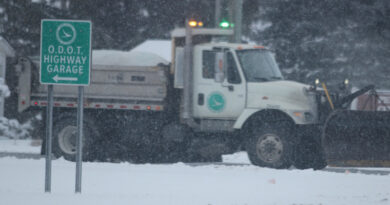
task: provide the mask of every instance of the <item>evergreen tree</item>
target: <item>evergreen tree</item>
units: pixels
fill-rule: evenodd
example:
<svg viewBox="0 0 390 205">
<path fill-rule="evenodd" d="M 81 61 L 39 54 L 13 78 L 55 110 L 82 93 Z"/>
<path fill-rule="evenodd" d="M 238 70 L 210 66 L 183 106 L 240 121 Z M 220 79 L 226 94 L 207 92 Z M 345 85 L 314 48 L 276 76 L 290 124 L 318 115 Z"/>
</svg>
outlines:
<svg viewBox="0 0 390 205">
<path fill-rule="evenodd" d="M 70 15 L 66 12 L 53 7 L 48 6 L 43 3 L 33 3 L 29 1 L 7 0 L 2 0 L 0 3 L 0 8 L 2 8 L 2 11 L 0 15 L 0 24 L 1 25 L 0 35 L 7 39 L 12 46 L 17 52 L 17 55 L 21 56 L 26 55 L 36 55 L 39 53 L 40 31 L 40 25 L 41 19 L 48 18 L 66 18 Z"/>
<path fill-rule="evenodd" d="M 327 82 L 340 82 L 345 78 L 351 78 L 354 84 L 360 86 L 371 83 L 380 84 L 380 86 L 389 86 L 384 77 L 388 71 L 389 59 L 388 61 L 390 41 L 387 36 L 390 31 L 389 20 L 389 4 L 387 0 L 364 1 L 313 0 L 276 0 L 263 3 L 256 18 L 261 22 L 271 25 L 262 29 L 255 28 L 250 35 L 253 39 L 263 42 L 275 50 L 278 62 L 288 78 L 305 82 L 311 82 L 318 77 Z"/>
</svg>

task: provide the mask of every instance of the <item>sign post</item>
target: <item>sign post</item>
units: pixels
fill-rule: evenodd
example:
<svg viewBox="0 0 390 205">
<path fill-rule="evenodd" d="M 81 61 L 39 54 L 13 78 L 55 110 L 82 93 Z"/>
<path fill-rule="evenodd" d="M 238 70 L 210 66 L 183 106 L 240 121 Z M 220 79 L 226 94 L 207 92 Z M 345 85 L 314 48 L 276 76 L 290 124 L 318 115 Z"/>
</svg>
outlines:
<svg viewBox="0 0 390 205">
<path fill-rule="evenodd" d="M 77 135 L 76 150 L 76 173 L 75 192 L 77 193 L 81 193 L 81 187 L 82 167 L 82 149 L 83 143 L 82 145 L 83 127 L 83 104 L 84 87 L 80 86 L 79 87 L 79 97 L 77 111 L 77 130 L 78 137 Z"/>
<path fill-rule="evenodd" d="M 78 134 L 76 145 L 77 145 L 76 164 L 76 185 L 75 192 L 80 194 L 81 190 L 82 154 L 82 139 L 83 135 L 82 131 L 83 123 L 83 102 L 84 86 L 88 86 L 90 82 L 91 54 L 91 42 L 92 26 L 90 21 L 72 20 L 59 20 L 45 19 L 41 21 L 41 47 L 40 80 L 41 84 L 48 84 L 47 128 L 46 141 L 46 163 L 45 186 L 45 192 L 51 192 L 51 157 L 52 121 L 53 99 L 53 85 L 75 85 L 79 86 L 77 122 Z"/>
<path fill-rule="evenodd" d="M 48 88 L 48 103 L 46 117 L 46 155 L 45 176 L 45 192 L 47 193 L 51 192 L 51 166 L 52 140 L 52 124 L 53 102 L 53 85 L 49 85 Z"/>
</svg>

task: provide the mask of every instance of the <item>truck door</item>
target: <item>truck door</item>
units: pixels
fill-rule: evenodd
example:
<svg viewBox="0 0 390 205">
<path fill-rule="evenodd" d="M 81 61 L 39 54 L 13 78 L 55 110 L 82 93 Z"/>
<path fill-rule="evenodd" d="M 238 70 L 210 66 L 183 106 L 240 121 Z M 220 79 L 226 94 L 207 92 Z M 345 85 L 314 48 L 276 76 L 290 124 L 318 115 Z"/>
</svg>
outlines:
<svg viewBox="0 0 390 205">
<path fill-rule="evenodd" d="M 210 50 L 198 49 L 194 49 L 194 91 L 193 95 L 194 115 L 195 118 L 212 119 L 236 119 L 242 112 L 245 107 L 246 99 L 246 91 L 245 80 L 243 77 L 243 73 L 240 71 L 236 56 L 229 50 L 214 50 L 210 48 Z"/>
</svg>

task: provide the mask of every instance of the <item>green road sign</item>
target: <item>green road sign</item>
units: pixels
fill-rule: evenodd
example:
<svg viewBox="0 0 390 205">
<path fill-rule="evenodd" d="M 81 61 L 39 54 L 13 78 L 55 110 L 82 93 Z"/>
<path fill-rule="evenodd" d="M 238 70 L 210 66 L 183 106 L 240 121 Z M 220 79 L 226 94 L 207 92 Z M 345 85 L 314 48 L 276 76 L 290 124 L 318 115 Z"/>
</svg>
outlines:
<svg viewBox="0 0 390 205">
<path fill-rule="evenodd" d="M 41 47 L 40 60 L 41 64 L 40 71 L 40 82 L 43 84 L 53 84 L 76 85 L 89 85 L 90 81 L 91 55 L 91 21 L 71 20 L 57 20 L 45 19 L 41 21 Z"/>
</svg>

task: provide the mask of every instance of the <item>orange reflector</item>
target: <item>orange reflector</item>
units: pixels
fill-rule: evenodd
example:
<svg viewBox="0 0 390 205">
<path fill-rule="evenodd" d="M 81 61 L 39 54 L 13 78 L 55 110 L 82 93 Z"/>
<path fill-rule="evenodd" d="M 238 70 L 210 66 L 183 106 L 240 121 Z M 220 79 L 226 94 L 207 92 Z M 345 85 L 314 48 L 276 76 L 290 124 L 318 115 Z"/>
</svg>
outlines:
<svg viewBox="0 0 390 205">
<path fill-rule="evenodd" d="M 258 45 L 253 47 L 259 49 L 264 49 L 266 47 Z"/>
<path fill-rule="evenodd" d="M 188 23 L 190 27 L 196 27 L 198 23 L 196 23 L 198 22 L 194 20 L 190 20 Z"/>
<path fill-rule="evenodd" d="M 158 111 L 162 109 L 161 108 L 160 106 L 156 106 L 156 110 Z"/>
<path fill-rule="evenodd" d="M 199 27 L 203 27 L 204 23 L 203 25 L 203 22 L 199 21 L 198 24 Z"/>
<path fill-rule="evenodd" d="M 294 115 L 298 117 L 302 117 L 302 112 L 294 112 Z"/>
<path fill-rule="evenodd" d="M 242 50 L 243 49 L 242 46 L 238 46 L 237 48 L 238 50 Z"/>
</svg>

